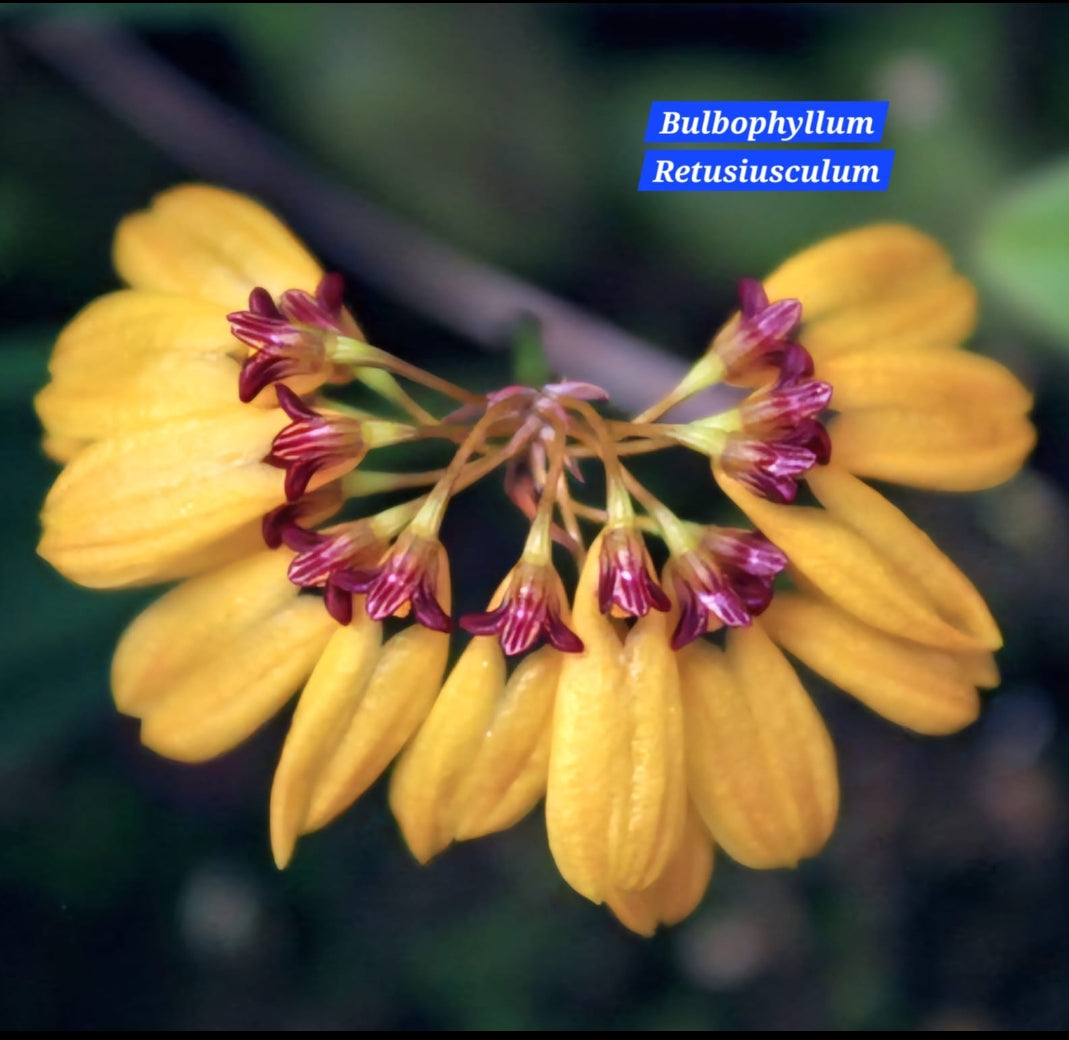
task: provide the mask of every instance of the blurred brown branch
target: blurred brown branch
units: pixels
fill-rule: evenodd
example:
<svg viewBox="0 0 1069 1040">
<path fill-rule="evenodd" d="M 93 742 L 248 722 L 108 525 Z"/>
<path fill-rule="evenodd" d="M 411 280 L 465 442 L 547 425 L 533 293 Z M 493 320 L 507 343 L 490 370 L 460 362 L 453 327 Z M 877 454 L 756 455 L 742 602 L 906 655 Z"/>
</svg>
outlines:
<svg viewBox="0 0 1069 1040">
<path fill-rule="evenodd" d="M 363 280 L 488 350 L 506 347 L 517 324 L 527 314 L 538 318 L 549 363 L 563 376 L 604 385 L 619 406 L 638 410 L 677 383 L 685 369 L 683 362 L 616 327 L 517 278 L 473 260 L 387 214 L 349 190 L 317 175 L 282 143 L 166 63 L 121 27 L 103 22 L 55 18 L 29 24 L 20 31 L 21 43 L 194 175 L 256 194 L 284 210 L 301 230 Z"/>
</svg>

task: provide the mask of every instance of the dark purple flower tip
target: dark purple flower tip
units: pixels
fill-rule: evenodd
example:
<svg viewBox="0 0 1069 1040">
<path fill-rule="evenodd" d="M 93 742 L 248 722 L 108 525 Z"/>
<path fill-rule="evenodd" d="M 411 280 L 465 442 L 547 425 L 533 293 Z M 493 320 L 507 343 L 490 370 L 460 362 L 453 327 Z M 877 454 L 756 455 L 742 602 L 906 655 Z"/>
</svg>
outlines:
<svg viewBox="0 0 1069 1040">
<path fill-rule="evenodd" d="M 745 627 L 771 603 L 775 578 L 787 566 L 788 560 L 784 553 L 759 532 L 710 526 L 705 532 L 697 547 L 672 561 L 671 575 L 681 610 L 680 619 L 672 638 L 672 649 L 678 649 L 709 630 L 711 625 L 718 623 L 732 627 Z"/>
<path fill-rule="evenodd" d="M 327 273 L 321 280 L 317 287 L 315 295 L 321 307 L 330 314 L 339 315 L 342 310 L 345 287 L 344 278 L 338 273 Z"/>
<path fill-rule="evenodd" d="M 339 573 L 355 567 L 371 565 L 380 558 L 385 547 L 367 520 L 358 520 L 339 525 L 321 532 L 310 532 L 294 527 L 287 533 L 286 542 L 297 554 L 290 564 L 288 573 L 291 583 L 303 587 L 321 587 Z"/>
<path fill-rule="evenodd" d="M 277 434 L 272 443 L 272 450 L 266 462 L 286 469 L 284 488 L 287 499 L 292 501 L 304 495 L 310 483 L 321 470 L 330 469 L 334 478 L 353 469 L 362 461 L 367 452 L 361 421 L 349 417 L 315 411 L 289 388 L 281 385 L 275 388 L 281 407 L 293 421 Z"/>
<path fill-rule="evenodd" d="M 757 531 L 735 528 L 713 527 L 706 530 L 701 543 L 704 550 L 713 556 L 721 570 L 733 574 L 747 573 L 760 578 L 773 578 L 784 570 L 788 564 L 787 556 L 766 537 Z"/>
<path fill-rule="evenodd" d="M 337 488 L 330 487 L 321 489 L 272 510 L 262 518 L 262 532 L 265 543 L 269 548 L 277 548 L 283 544 L 297 552 L 305 551 L 317 543 L 320 536 L 300 525 L 313 525 L 327 519 L 339 510 L 342 504 L 342 496 Z"/>
<path fill-rule="evenodd" d="M 346 626 L 351 623 L 353 615 L 353 600 L 352 593 L 336 585 L 328 579 L 324 589 L 324 605 L 329 614 L 342 626 Z"/>
<path fill-rule="evenodd" d="M 800 301 L 793 299 L 784 299 L 771 304 L 745 320 L 750 335 L 760 343 L 770 347 L 783 344 L 792 331 L 797 327 L 801 317 L 802 307 Z"/>
<path fill-rule="evenodd" d="M 745 627 L 751 623 L 751 617 L 739 595 L 709 563 L 693 552 L 677 559 L 673 574 L 675 591 L 680 605 L 680 617 L 671 639 L 671 649 L 678 650 L 716 626 Z"/>
<path fill-rule="evenodd" d="M 253 289 L 247 310 L 233 312 L 227 316 L 233 335 L 252 350 L 243 364 L 239 382 L 239 398 L 247 404 L 269 385 L 297 375 L 320 375 L 325 379 L 331 370 L 326 345 L 327 335 L 346 331 L 351 320 L 341 306 L 340 284 L 332 280 L 337 276 L 328 276 L 321 282 L 316 297 L 299 289 L 286 290 L 276 302 L 264 288 Z"/>
<path fill-rule="evenodd" d="M 291 420 L 295 422 L 302 421 L 315 421 L 321 418 L 319 414 L 310 408 L 296 392 L 284 385 L 279 385 L 274 388 L 279 405 Z"/>
<path fill-rule="evenodd" d="M 297 345 L 304 334 L 279 314 L 265 314 L 258 311 L 247 310 L 232 312 L 227 316 L 233 336 L 257 351 L 272 348 L 276 351 Z"/>
<path fill-rule="evenodd" d="M 752 318 L 768 306 L 768 297 L 761 282 L 755 279 L 747 278 L 741 278 L 737 284 L 741 313 L 744 318 Z"/>
<path fill-rule="evenodd" d="M 320 281 L 314 294 L 298 289 L 286 290 L 278 299 L 278 309 L 282 316 L 292 324 L 307 329 L 342 333 L 346 332 L 347 318 L 343 307 L 344 281 L 339 274 L 327 274 Z"/>
<path fill-rule="evenodd" d="M 641 535 L 634 528 L 614 528 L 607 532 L 602 542 L 599 565 L 598 601 L 601 612 L 607 614 L 615 608 L 625 616 L 642 617 L 652 609 L 667 611 L 671 605 L 668 597 L 652 575 L 652 565 Z"/>
<path fill-rule="evenodd" d="M 720 459 L 721 466 L 727 474 L 743 483 L 759 496 L 781 504 L 793 502 L 797 494 L 799 479 L 817 463 L 817 456 L 811 449 L 786 441 L 764 441 L 733 434 L 728 440 Z"/>
<path fill-rule="evenodd" d="M 551 567 L 520 562 L 516 567 L 500 604 L 494 610 L 462 616 L 458 624 L 465 630 L 475 635 L 498 637 L 505 653 L 510 656 L 525 652 L 545 640 L 559 651 L 571 653 L 583 652 L 584 643 L 564 622 L 561 615 L 563 588 L 559 577 Z"/>
<path fill-rule="evenodd" d="M 447 632 L 454 630 L 454 621 L 437 601 L 438 574 L 444 560 L 444 550 L 438 541 L 405 533 L 375 567 L 347 567 L 334 574 L 333 579 L 339 586 L 366 596 L 365 607 L 369 616 L 376 620 L 407 612 L 409 608 L 421 624 L 436 631 Z"/>
<path fill-rule="evenodd" d="M 283 545 L 288 527 L 297 527 L 296 503 L 290 503 L 278 507 L 265 514 L 262 520 L 261 529 L 263 539 L 268 548 L 277 549 Z"/>
<path fill-rule="evenodd" d="M 811 452 L 814 456 L 816 464 L 825 465 L 830 461 L 832 444 L 830 437 L 824 425 L 815 419 L 807 419 L 800 422 L 790 436 L 790 441 L 802 448 Z"/>
<path fill-rule="evenodd" d="M 265 288 L 257 287 L 250 292 L 248 311 L 256 316 L 277 319 L 282 317 L 269 292 Z M 232 321 L 241 316 L 243 312 L 236 312 L 229 316 Z"/>
<path fill-rule="evenodd" d="M 435 590 L 422 585 L 415 591 L 411 601 L 413 613 L 420 624 L 427 628 L 444 633 L 452 632 L 455 627 L 455 622 L 441 606 L 437 600 Z"/>
<path fill-rule="evenodd" d="M 750 395 L 739 409 L 744 427 L 753 432 L 788 432 L 803 420 L 811 419 L 827 408 L 832 396 L 831 384 L 817 380 L 803 380 L 791 384 L 758 391 Z"/>
<path fill-rule="evenodd" d="M 265 349 L 249 355 L 243 363 L 239 375 L 239 400 L 243 403 L 250 403 L 268 386 L 297 373 L 290 359 L 273 355 Z"/>
<path fill-rule="evenodd" d="M 738 409 L 742 428 L 727 438 L 720 456 L 720 463 L 726 473 L 745 484 L 759 496 L 781 504 L 792 503 L 797 495 L 799 479 L 815 465 L 828 463 L 831 452 L 831 440 L 817 416 L 827 408 L 832 396 L 832 385 L 818 380 L 800 379 L 796 382 L 763 388 L 751 394 Z"/>
<path fill-rule="evenodd" d="M 725 327 L 714 339 L 712 349 L 725 366 L 728 382 L 751 382 L 770 368 L 788 369 L 795 378 L 804 365 L 804 359 L 797 354 L 802 349 L 789 338 L 801 320 L 802 306 L 798 300 L 787 298 L 770 303 L 762 285 L 753 279 L 743 279 L 738 283 L 741 309 L 738 318 Z"/>
<path fill-rule="evenodd" d="M 299 526 L 290 523 L 284 530 L 282 534 L 282 540 L 286 547 L 298 554 L 311 552 L 321 545 L 326 535 Z"/>
<path fill-rule="evenodd" d="M 790 341 L 785 343 L 779 358 L 779 364 L 780 372 L 777 387 L 784 387 L 812 377 L 814 370 L 814 362 L 808 351 L 799 343 Z"/>
</svg>

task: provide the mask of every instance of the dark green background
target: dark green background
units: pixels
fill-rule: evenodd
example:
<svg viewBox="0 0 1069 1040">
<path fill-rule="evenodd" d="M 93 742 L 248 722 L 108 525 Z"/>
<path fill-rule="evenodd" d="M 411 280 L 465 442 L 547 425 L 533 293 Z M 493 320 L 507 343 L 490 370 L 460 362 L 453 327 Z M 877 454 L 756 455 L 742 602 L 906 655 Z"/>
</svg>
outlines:
<svg viewBox="0 0 1069 1040">
<path fill-rule="evenodd" d="M 32 405 L 56 331 L 86 301 L 115 286 L 108 253 L 116 219 L 191 174 L 120 123 L 22 42 L 36 19 L 70 14 L 64 5 L 0 7 L 0 528 L 3 538 L 0 626 L 0 1027 L 763 1028 L 1063 1027 L 1069 1024 L 1069 886 L 1066 751 L 1069 288 L 1069 12 L 1064 5 L 288 5 L 80 5 L 77 12 L 116 22 L 291 147 L 302 162 L 483 261 L 518 274 L 680 355 L 695 357 L 732 305 L 735 278 L 761 275 L 803 244 L 872 219 L 906 220 L 940 237 L 980 285 L 984 319 L 975 343 L 1035 387 L 1040 442 L 1030 468 L 1007 486 L 973 496 L 898 495 L 985 592 L 1005 631 L 1004 680 L 975 726 L 950 740 L 912 738 L 811 680 L 839 750 L 844 806 L 826 853 L 794 872 L 750 872 L 720 858 L 707 900 L 685 924 L 642 941 L 566 887 L 553 868 L 538 813 L 510 833 L 450 850 L 426 869 L 413 863 L 376 789 L 327 832 L 304 841 L 290 870 L 278 874 L 268 852 L 266 800 L 285 720 L 219 762 L 194 769 L 164 761 L 139 747 L 136 724 L 114 713 L 107 688 L 110 650 L 148 593 L 95 593 L 72 587 L 34 556 L 38 509 L 56 469 L 42 457 Z M 890 99 L 885 145 L 898 151 L 887 194 L 637 194 L 635 190 L 650 99 Z M 509 380 L 508 361 L 425 321 L 403 301 L 354 279 L 349 296 L 375 343 L 482 387 Z M 447 528 L 457 573 L 485 585 L 516 556 L 519 527 L 500 518 L 500 497 L 473 494 Z M 686 511 L 711 518 L 704 473 L 682 462 L 659 474 L 657 489 Z M 284 214 L 294 201 L 269 199 Z"/>
</svg>

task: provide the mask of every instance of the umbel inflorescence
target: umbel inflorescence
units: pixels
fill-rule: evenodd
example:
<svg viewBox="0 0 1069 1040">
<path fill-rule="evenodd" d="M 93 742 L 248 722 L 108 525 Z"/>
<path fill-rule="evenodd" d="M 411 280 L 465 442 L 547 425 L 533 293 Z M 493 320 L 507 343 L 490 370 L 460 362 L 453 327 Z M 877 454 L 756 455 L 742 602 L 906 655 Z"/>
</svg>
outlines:
<svg viewBox="0 0 1069 1040">
<path fill-rule="evenodd" d="M 985 488 L 1011 477 L 1031 449 L 1030 396 L 1002 366 L 959 348 L 975 323 L 975 294 L 934 242 L 910 228 L 880 225 L 830 239 L 794 257 L 763 282 L 740 282 L 740 306 L 676 389 L 632 419 L 615 418 L 600 387 L 572 380 L 475 394 L 367 343 L 344 303 L 342 279 L 324 273 L 288 230 L 250 199 L 208 186 L 179 186 L 119 225 L 114 260 L 129 288 L 94 301 L 61 333 L 38 405 L 50 454 L 65 465 L 45 503 L 40 553 L 69 578 L 99 588 L 181 580 L 129 627 L 116 652 L 112 680 L 118 709 L 141 719 L 145 745 L 185 762 L 215 757 L 247 738 L 303 686 L 271 790 L 271 840 L 278 865 L 288 863 L 299 835 L 321 828 L 362 794 L 395 758 L 389 801 L 413 854 L 425 861 L 450 843 L 509 827 L 544 798 L 550 849 L 567 883 L 641 933 L 684 918 L 700 900 L 711 875 L 714 843 L 749 867 L 790 866 L 820 850 L 835 823 L 838 790 L 832 742 L 786 655 L 794 656 L 889 719 L 924 733 L 951 733 L 976 717 L 979 687 L 995 685 L 999 632 L 978 592 L 929 539 L 861 476 L 943 491 Z M 483 611 L 455 616 L 442 522 L 455 496 L 494 473 L 529 527 L 514 564 Z M 725 528 L 679 516 L 634 477 L 632 457 L 681 447 L 707 456 L 714 479 L 747 520 Z M 375 469 L 376 450 L 410 441 L 439 441 L 447 461 L 432 472 Z M 671 407 L 714 385 L 733 388 L 722 411 L 688 422 L 671 422 Z M 605 495 L 592 499 L 582 475 L 601 467 Z M 448 673 L 451 632 L 471 634 Z M 557 563 L 571 556 L 579 579 L 570 592 Z M 384 639 L 383 621 L 400 616 L 411 623 Z M 392 492 L 389 507 L 370 512 L 369 496 Z M 352 386 L 380 404 L 354 408 Z M 816 505 L 795 501 L 803 482 Z"/>
</svg>

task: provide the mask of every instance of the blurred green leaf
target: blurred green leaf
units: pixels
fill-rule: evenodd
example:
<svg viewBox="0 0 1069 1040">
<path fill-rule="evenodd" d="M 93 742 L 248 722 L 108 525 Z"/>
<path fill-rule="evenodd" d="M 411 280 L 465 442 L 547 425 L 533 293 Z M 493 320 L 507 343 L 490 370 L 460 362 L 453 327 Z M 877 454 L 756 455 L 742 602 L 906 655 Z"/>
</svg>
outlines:
<svg viewBox="0 0 1069 1040">
<path fill-rule="evenodd" d="M 0 405 L 22 401 L 33 396 L 46 382 L 47 354 L 43 348 L 28 345 L 0 348 Z"/>
<path fill-rule="evenodd" d="M 1055 333 L 1062 344 L 1069 346 L 1069 295 L 1066 291 L 1066 271 L 1069 264 L 1069 162 L 1062 162 L 1058 166 L 1028 180 L 1007 196 L 991 215 L 982 230 L 978 250 L 978 258 L 991 283 L 1040 325 Z"/>
<path fill-rule="evenodd" d="M 526 317 L 518 326 L 514 335 L 512 349 L 513 377 L 518 384 L 528 386 L 541 386 L 550 381 L 552 373 L 543 345 L 539 322 L 534 317 Z"/>
</svg>

